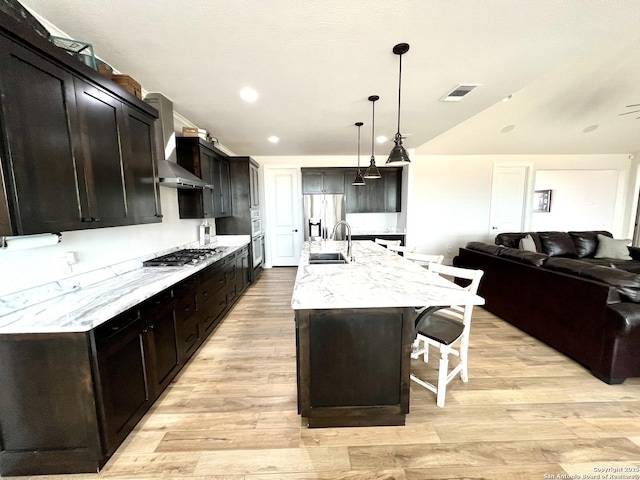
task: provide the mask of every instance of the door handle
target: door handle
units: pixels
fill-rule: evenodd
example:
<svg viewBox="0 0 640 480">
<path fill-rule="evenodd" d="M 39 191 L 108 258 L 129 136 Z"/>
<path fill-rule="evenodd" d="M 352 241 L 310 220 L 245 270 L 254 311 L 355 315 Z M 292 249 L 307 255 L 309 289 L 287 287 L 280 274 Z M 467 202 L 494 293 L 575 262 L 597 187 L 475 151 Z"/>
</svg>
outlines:
<svg viewBox="0 0 640 480">
<path fill-rule="evenodd" d="M 294 233 L 299 231 L 297 230 L 299 229 L 295 229 L 291 231 L 294 232 Z"/>
</svg>

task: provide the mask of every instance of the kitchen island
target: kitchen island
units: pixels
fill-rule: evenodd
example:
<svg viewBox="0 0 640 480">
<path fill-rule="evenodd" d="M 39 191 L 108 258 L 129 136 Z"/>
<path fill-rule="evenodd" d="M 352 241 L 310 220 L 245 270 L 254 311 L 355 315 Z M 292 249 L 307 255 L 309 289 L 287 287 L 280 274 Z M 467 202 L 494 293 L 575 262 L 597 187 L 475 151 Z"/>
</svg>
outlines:
<svg viewBox="0 0 640 480">
<path fill-rule="evenodd" d="M 295 311 L 297 356 L 298 411 L 306 420 L 309 427 L 404 425 L 409 406 L 411 348 L 414 338 L 414 326 L 417 315 L 416 307 L 461 304 L 468 300 L 469 294 L 453 283 L 371 241 L 353 241 L 352 259 L 344 264 L 310 264 L 310 254 L 324 252 L 347 252 L 347 241 L 321 241 L 304 243 L 292 298 L 292 307 Z M 474 295 L 472 299 L 475 304 L 484 304 L 482 298 Z"/>
</svg>

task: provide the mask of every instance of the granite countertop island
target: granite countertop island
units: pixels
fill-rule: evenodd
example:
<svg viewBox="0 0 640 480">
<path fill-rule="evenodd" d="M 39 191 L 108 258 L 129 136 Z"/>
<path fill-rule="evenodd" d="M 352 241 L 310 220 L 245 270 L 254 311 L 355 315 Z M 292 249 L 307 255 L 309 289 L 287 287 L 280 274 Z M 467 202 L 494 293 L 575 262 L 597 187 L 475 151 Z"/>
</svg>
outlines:
<svg viewBox="0 0 640 480">
<path fill-rule="evenodd" d="M 238 245 L 218 246 L 221 252 L 196 265 L 179 267 L 172 266 L 162 267 L 142 267 L 140 262 L 139 268 L 114 275 L 110 278 L 85 287 L 78 287 L 72 291 L 1 316 L 0 317 L 0 334 L 86 332 L 98 326 L 130 308 L 134 307 L 147 299 L 179 282 L 243 247 L 248 242 L 238 242 Z"/>
<path fill-rule="evenodd" d="M 298 403 L 299 412 L 310 427 L 404 425 L 409 408 L 411 353 L 418 307 L 460 304 L 470 300 L 479 305 L 485 303 L 480 296 L 473 296 L 452 282 L 371 241 L 353 241 L 352 260 L 345 264 L 309 264 L 309 255 L 316 252 L 346 252 L 347 241 L 305 242 L 297 274 L 291 305 L 295 312 L 296 328 Z"/>
<path fill-rule="evenodd" d="M 353 241 L 353 260 L 346 264 L 309 264 L 309 253 L 314 252 L 342 252 L 346 257 L 347 241 L 318 241 L 305 243 L 302 252 L 291 303 L 293 309 L 363 308 L 394 307 L 415 307 L 461 303 L 468 295 L 457 285 L 387 249 L 370 241 Z M 485 303 L 481 297 L 476 296 L 476 305 Z"/>
</svg>

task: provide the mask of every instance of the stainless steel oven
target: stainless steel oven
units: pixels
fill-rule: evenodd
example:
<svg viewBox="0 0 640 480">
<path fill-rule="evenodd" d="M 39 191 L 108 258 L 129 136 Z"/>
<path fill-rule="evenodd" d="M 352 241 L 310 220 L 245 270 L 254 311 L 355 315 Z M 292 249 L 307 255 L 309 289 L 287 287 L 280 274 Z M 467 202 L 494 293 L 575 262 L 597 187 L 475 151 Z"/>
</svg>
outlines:
<svg viewBox="0 0 640 480">
<path fill-rule="evenodd" d="M 260 211 L 254 208 L 251 212 L 251 236 L 253 237 L 262 234 L 262 226 L 260 214 Z"/>
<path fill-rule="evenodd" d="M 260 268 L 264 260 L 263 237 L 265 235 L 261 234 L 252 237 L 252 241 L 253 269 Z"/>
</svg>

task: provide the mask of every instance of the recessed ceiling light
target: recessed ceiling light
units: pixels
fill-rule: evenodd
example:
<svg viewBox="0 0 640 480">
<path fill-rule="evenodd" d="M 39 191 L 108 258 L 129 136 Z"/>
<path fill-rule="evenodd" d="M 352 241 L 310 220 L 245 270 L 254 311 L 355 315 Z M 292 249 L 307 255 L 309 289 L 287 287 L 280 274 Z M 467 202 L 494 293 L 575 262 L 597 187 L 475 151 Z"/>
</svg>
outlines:
<svg viewBox="0 0 640 480">
<path fill-rule="evenodd" d="M 256 90 L 250 87 L 245 87 L 240 91 L 240 95 L 242 99 L 248 102 L 255 102 L 258 98 L 258 94 Z"/>
<path fill-rule="evenodd" d="M 599 126 L 598 124 L 597 124 L 593 124 L 595 125 L 591 125 L 583 129 L 583 133 L 588 133 L 592 132 L 600 127 Z"/>
<path fill-rule="evenodd" d="M 274 144 L 279 142 L 280 141 L 279 137 L 275 136 L 270 136 L 268 139 L 269 142 L 274 143 Z"/>
<path fill-rule="evenodd" d="M 387 142 L 388 140 L 388 138 L 386 136 L 382 135 L 381 136 L 377 136 L 376 139 L 377 143 L 381 144 Z"/>
<path fill-rule="evenodd" d="M 506 126 L 501 129 L 501 133 L 508 133 L 515 129 L 515 125 L 511 124 Z"/>
</svg>

